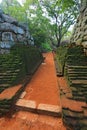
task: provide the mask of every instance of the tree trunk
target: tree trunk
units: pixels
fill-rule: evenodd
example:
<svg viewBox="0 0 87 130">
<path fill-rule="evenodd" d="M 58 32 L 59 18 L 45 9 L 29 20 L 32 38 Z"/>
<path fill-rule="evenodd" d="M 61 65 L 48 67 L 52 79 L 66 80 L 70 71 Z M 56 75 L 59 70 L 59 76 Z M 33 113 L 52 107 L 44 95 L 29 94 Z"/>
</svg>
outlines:
<svg viewBox="0 0 87 130">
<path fill-rule="evenodd" d="M 61 42 L 61 38 L 59 38 L 57 42 L 58 42 L 57 45 L 57 47 L 59 47 Z"/>
</svg>

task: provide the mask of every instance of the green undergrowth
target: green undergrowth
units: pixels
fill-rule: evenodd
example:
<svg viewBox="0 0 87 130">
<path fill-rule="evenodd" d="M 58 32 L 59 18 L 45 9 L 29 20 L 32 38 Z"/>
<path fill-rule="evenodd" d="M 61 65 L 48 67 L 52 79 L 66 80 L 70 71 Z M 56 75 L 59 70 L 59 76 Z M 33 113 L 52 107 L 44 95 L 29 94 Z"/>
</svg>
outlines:
<svg viewBox="0 0 87 130">
<path fill-rule="evenodd" d="M 68 47 L 66 46 L 60 46 L 57 50 L 56 57 L 58 65 L 59 71 L 61 71 L 63 73 L 64 66 L 65 64 L 67 51 Z"/>
<path fill-rule="evenodd" d="M 41 62 L 43 61 L 43 57 L 41 53 L 40 53 L 38 49 L 32 46 L 18 45 L 14 45 L 11 49 L 10 53 L 8 54 L 1 54 L 0 57 L 0 81 L 1 85 L 0 90 L 2 91 L 6 88 L 19 83 L 21 81 L 27 76 L 25 75 L 32 75 L 38 67 Z M 5 86 L 4 88 L 3 84 L 8 84 L 8 86 Z"/>
<path fill-rule="evenodd" d="M 85 56 L 83 49 L 83 47 L 81 46 L 77 46 L 73 45 L 75 46 L 71 46 L 67 45 L 69 46 L 60 46 L 57 50 L 57 61 L 60 69 L 61 66 L 62 71 L 66 72 L 66 70 L 64 68 L 65 65 L 76 66 L 82 66 L 80 65 L 85 66 L 87 63 L 87 56 Z"/>
<path fill-rule="evenodd" d="M 57 56 L 59 60 L 57 61 L 62 65 L 60 66 L 64 65 L 64 75 L 66 79 L 67 83 L 67 84 L 70 88 L 72 94 L 72 98 L 71 99 L 76 101 L 78 106 L 78 100 L 79 102 L 83 102 L 87 103 L 87 56 L 85 55 L 83 46 L 70 45 L 68 46 L 67 47 L 67 51 L 65 55 L 65 53 L 66 47 L 59 47 L 57 51 Z M 77 116 L 75 111 L 74 115 L 75 113 L 75 117 L 78 121 L 78 123 L 76 125 L 72 122 L 70 121 L 69 123 L 69 120 L 74 119 L 71 115 L 67 110 L 63 110 L 63 122 L 67 125 L 72 128 L 72 126 L 74 130 L 75 128 L 79 130 L 79 129 L 84 130 L 82 129 L 86 130 L 85 120 L 82 122 L 80 122 L 80 118 L 85 119 L 84 113 L 82 116 L 82 118 L 79 114 L 77 110 Z"/>
<path fill-rule="evenodd" d="M 7 113 L 9 113 L 11 108 L 20 95 L 21 93 L 24 89 L 26 82 L 24 83 L 25 80 L 28 74 L 28 81 L 29 81 L 36 70 L 43 60 L 43 57 L 41 53 L 36 47 L 27 45 L 23 45 L 15 44 L 11 49 L 9 54 L 0 54 L 0 93 L 1 93 L 6 89 L 13 86 L 18 84 L 20 83 L 24 84 L 22 86 L 11 99 L 7 100 L 9 99 L 0 99 L 0 116 L 2 116 L 6 114 Z"/>
<path fill-rule="evenodd" d="M 26 73 L 29 74 L 33 74 L 38 65 L 43 61 L 43 57 L 41 53 L 38 48 L 35 48 L 37 47 L 26 45 L 28 46 L 24 45 L 21 45 L 17 44 L 11 48 L 12 52 L 14 55 L 17 54 L 21 57 L 23 62 L 25 65 Z"/>
</svg>

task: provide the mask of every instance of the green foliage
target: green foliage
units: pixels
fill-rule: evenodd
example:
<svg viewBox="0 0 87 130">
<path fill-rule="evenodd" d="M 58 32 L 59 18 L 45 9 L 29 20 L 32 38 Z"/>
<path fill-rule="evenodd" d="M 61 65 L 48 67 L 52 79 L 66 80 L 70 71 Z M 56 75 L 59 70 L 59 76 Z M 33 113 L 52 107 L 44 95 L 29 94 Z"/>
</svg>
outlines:
<svg viewBox="0 0 87 130">
<path fill-rule="evenodd" d="M 1 8 L 7 13 L 8 13 L 12 16 L 19 20 L 20 22 L 24 22 L 28 24 L 30 32 L 34 39 L 35 43 L 36 46 L 41 47 L 41 44 L 44 43 L 50 43 L 54 46 L 59 46 L 61 41 L 68 33 L 67 33 L 70 26 L 75 22 L 78 12 L 78 8 L 77 6 L 78 0 L 69 0 L 71 1 L 65 0 L 46 0 L 42 1 L 32 0 L 26 0 L 23 5 L 23 6 L 20 5 L 17 0 L 12 0 L 11 4 L 10 2 L 9 4 L 9 0 L 3 0 L 1 4 Z"/>
<path fill-rule="evenodd" d="M 42 52 L 45 52 L 52 51 L 52 50 L 51 46 L 47 43 L 42 43 L 41 48 Z"/>
<path fill-rule="evenodd" d="M 66 63 L 70 65 L 85 65 L 87 61 L 87 58 L 84 54 L 83 47 L 82 46 L 70 45 L 68 46 L 60 46 L 57 50 L 57 58 L 59 62 L 60 62 L 62 66 Z"/>
<path fill-rule="evenodd" d="M 63 76 L 64 72 L 64 68 L 66 60 L 66 56 L 68 47 L 63 45 L 63 46 L 58 47 L 56 54 L 56 58 L 58 66 L 59 73 L 60 71 Z"/>
<path fill-rule="evenodd" d="M 64 74 L 64 70 L 65 72 L 66 75 L 66 69 L 65 71 L 64 68 L 65 64 L 71 66 L 69 65 L 74 66 L 85 66 L 87 62 L 87 56 L 84 55 L 83 46 L 70 45 L 66 46 L 60 46 L 57 50 L 57 60 L 59 67 L 59 69 L 60 67 Z"/>
<path fill-rule="evenodd" d="M 37 68 L 39 64 L 43 61 L 43 57 L 39 50 L 39 49 L 36 48 L 36 47 L 28 45 L 27 46 L 25 45 L 16 44 L 11 48 L 15 56 L 15 54 L 17 54 L 21 57 L 22 57 L 23 62 L 25 65 L 26 73 L 29 74 L 33 74 L 34 72 Z"/>
<path fill-rule="evenodd" d="M 64 66 L 66 60 L 66 56 L 68 48 L 67 46 L 60 46 L 59 48 L 58 46 L 57 53 L 57 58 L 61 65 L 62 66 Z"/>
<path fill-rule="evenodd" d="M 73 1 L 69 1 L 65 0 L 65 2 L 62 0 L 58 0 L 54 1 L 54 0 L 51 1 L 47 0 L 47 1 L 45 0 L 43 3 L 43 4 L 47 11 L 50 18 L 51 17 L 54 21 L 55 22 L 51 25 L 52 29 L 51 27 L 52 31 L 52 36 L 53 34 L 52 38 L 54 39 L 54 37 L 56 38 L 57 46 L 60 46 L 61 41 L 67 33 L 70 26 L 73 25 L 76 19 L 77 13 L 78 15 L 78 11 L 77 9 L 73 9 L 75 5 L 76 8 L 74 1 L 73 3 Z"/>
<path fill-rule="evenodd" d="M 18 83 L 20 77 L 21 78 L 25 76 L 25 71 L 23 71 L 24 69 L 24 62 L 23 64 L 22 60 L 20 56 L 16 54 L 17 55 L 13 55 L 13 53 L 9 53 L 11 54 L 6 54 L 0 55 L 0 71 L 2 74 L 2 80 L 0 77 L 0 83 L 2 84 L 6 83 L 9 84 L 9 87 L 17 83 Z M 20 74 L 21 76 L 22 77 L 19 76 Z M 3 88 L 4 90 L 4 87 Z"/>
<path fill-rule="evenodd" d="M 36 70 L 42 61 L 43 61 L 43 57 L 41 53 L 40 53 L 38 49 L 32 46 L 19 45 L 15 45 L 11 48 L 11 52 L 8 54 L 1 54 L 0 57 L 0 84 L 1 84 L 0 91 L 1 92 L 5 89 L 12 86 L 17 84 L 23 81 L 23 80 L 26 76 L 28 74 L 32 75 Z M 3 84 L 6 84 L 4 87 Z"/>
<path fill-rule="evenodd" d="M 44 16 L 43 15 L 43 11 L 41 7 L 40 6 L 41 5 L 36 5 L 39 7 L 34 8 L 36 9 L 29 9 L 29 13 L 31 14 L 31 17 L 29 19 L 29 27 L 31 35 L 34 37 L 35 44 L 37 47 L 41 47 L 41 44 L 47 42 L 49 42 L 49 25 L 50 27 L 49 19 Z M 33 18 L 32 16 L 33 14 L 34 16 Z M 32 12 L 30 11 L 32 10 Z"/>
</svg>

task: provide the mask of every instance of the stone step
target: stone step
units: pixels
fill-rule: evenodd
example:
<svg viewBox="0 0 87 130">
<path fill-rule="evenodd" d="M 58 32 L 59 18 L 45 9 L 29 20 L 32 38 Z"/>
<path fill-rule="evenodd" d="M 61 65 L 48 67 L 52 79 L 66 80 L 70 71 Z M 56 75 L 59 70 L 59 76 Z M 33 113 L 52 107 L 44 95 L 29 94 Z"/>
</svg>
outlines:
<svg viewBox="0 0 87 130">
<path fill-rule="evenodd" d="M 37 108 L 37 112 L 41 114 L 46 114 L 47 115 L 60 117 L 61 115 L 61 107 L 55 105 L 43 104 L 39 104 Z"/>
<path fill-rule="evenodd" d="M 61 107 L 60 106 L 45 104 L 40 104 L 37 106 L 36 102 L 31 100 L 28 100 L 20 99 L 16 102 L 15 107 L 16 105 L 16 109 L 21 110 L 29 111 L 32 112 L 42 114 L 46 115 L 45 114 L 47 115 L 56 116 L 58 117 L 61 116 Z"/>
<path fill-rule="evenodd" d="M 0 87 L 3 86 L 4 87 L 8 87 L 10 85 L 6 83 L 5 85 L 5 83 L 3 84 L 0 83 Z"/>
<path fill-rule="evenodd" d="M 12 80 L 10 79 L 3 79 L 1 80 L 0 78 L 0 84 L 2 84 L 6 83 L 11 84 L 12 82 Z"/>
<path fill-rule="evenodd" d="M 22 93 L 19 98 L 21 99 L 24 98 L 25 94 L 26 96 L 26 91 L 22 92 Z"/>
<path fill-rule="evenodd" d="M 86 71 L 82 72 L 84 71 L 77 72 L 79 71 L 74 71 L 68 70 L 67 74 L 68 72 L 69 75 L 72 74 L 70 75 L 75 74 L 82 75 L 80 74 L 86 75 L 87 73 Z"/>
<path fill-rule="evenodd" d="M 72 92 L 73 96 L 77 96 L 82 97 L 84 96 L 84 93 L 78 91 L 74 91 Z"/>
<path fill-rule="evenodd" d="M 15 78 L 17 76 L 11 75 L 5 75 L 7 76 L 2 75 L 1 77 L 0 75 L 0 80 L 3 79 L 1 80 L 6 79 Z"/>
<path fill-rule="evenodd" d="M 22 84 L 20 84 L 16 86 L 12 86 L 10 87 L 5 89 L 0 95 L 0 100 L 2 101 L 3 99 L 3 102 L 7 102 L 7 103 L 11 101 L 15 95 L 16 94 L 19 92 L 22 86 Z M 6 99 L 6 100 L 5 101 L 5 99 Z"/>
<path fill-rule="evenodd" d="M 87 93 L 85 89 L 84 90 L 84 91 L 80 89 L 81 90 L 75 89 L 77 90 L 72 90 L 73 99 L 76 100 L 82 101 L 86 101 L 86 97 Z"/>
<path fill-rule="evenodd" d="M 12 75 L 12 76 L 9 77 L 9 76 L 4 77 L 6 76 L 2 77 L 4 78 L 0 77 L 0 80 L 4 80 L 2 81 L 7 80 L 9 80 L 16 77 L 17 76 Z"/>
<path fill-rule="evenodd" d="M 67 99 L 73 99 L 73 96 L 71 91 L 70 93 L 66 93 L 65 95 Z"/>
<path fill-rule="evenodd" d="M 3 105 L 8 104 L 9 105 L 12 101 L 12 99 L 9 100 L 7 99 L 2 100 L 4 99 L 0 99 L 0 105 Z"/>
<path fill-rule="evenodd" d="M 87 72 L 87 69 L 83 68 L 84 69 L 80 68 L 75 68 L 77 69 L 71 68 L 67 68 L 68 71 L 81 72 Z"/>
<path fill-rule="evenodd" d="M 1 64 L 0 64 L 1 67 L 3 64 L 9 64 L 9 65 L 13 65 L 14 64 L 16 65 L 16 63 L 23 63 L 20 61 L 20 59 L 15 59 L 14 62 L 13 61 L 9 61 L 8 63 L 7 59 L 6 60 L 2 60 L 0 59 L 1 61 L 0 61 Z M 2 64 L 2 63 L 4 63 Z"/>
<path fill-rule="evenodd" d="M 72 76 L 74 77 L 69 77 L 70 80 L 87 80 L 87 77 L 81 76 L 82 77 L 78 76 L 79 77 Z"/>
<path fill-rule="evenodd" d="M 87 70 L 87 66 L 83 66 L 77 65 L 79 66 L 75 66 L 69 65 L 71 66 L 67 65 L 66 67 L 71 68 L 77 68 L 75 69 L 80 68 L 86 68 Z"/>
<path fill-rule="evenodd" d="M 78 90 L 76 87 L 72 86 L 70 86 L 70 88 L 72 91 L 73 93 L 73 91 L 77 92 Z"/>
<path fill-rule="evenodd" d="M 72 84 L 84 84 L 82 85 L 87 84 L 87 80 L 72 80 Z"/>
<path fill-rule="evenodd" d="M 0 72 L 0 76 L 3 76 L 1 75 L 6 76 L 16 76 L 17 74 L 17 72 L 8 71 L 10 72 L 7 72 L 3 73 L 5 72 Z"/>
<path fill-rule="evenodd" d="M 87 119 L 87 103 L 86 105 L 82 107 L 84 112 L 84 117 L 86 117 Z"/>
<path fill-rule="evenodd" d="M 86 102 L 86 99 L 84 95 L 83 97 L 76 95 L 78 96 L 73 96 L 73 100 L 77 101 Z"/>
<path fill-rule="evenodd" d="M 0 108 L 0 113 L 5 113 L 9 112 L 9 109 L 5 108 Z"/>
<path fill-rule="evenodd" d="M 61 102 L 62 108 L 72 110 L 70 111 L 78 112 L 82 112 L 83 110 L 83 108 L 82 107 L 86 105 L 86 103 L 81 101 L 77 101 L 73 99 L 69 99 L 65 97 L 65 95 L 64 95 L 62 96 L 61 97 Z"/>
<path fill-rule="evenodd" d="M 14 68 L 6 68 L 0 69 L 0 73 L 4 73 L 4 72 L 8 73 L 12 73 L 16 72 L 17 69 L 19 69 L 20 72 L 19 66 L 18 68 L 13 67 Z"/>
<path fill-rule="evenodd" d="M 63 111 L 63 115 L 66 117 L 69 117 L 79 119 L 77 118 L 82 119 L 84 115 L 83 111 L 77 112 L 79 111 L 73 111 L 69 109 L 64 109 L 63 107 L 62 113 Z"/>
<path fill-rule="evenodd" d="M 68 74 L 68 77 L 73 78 L 71 77 L 80 78 L 86 77 L 87 79 L 87 74 L 84 74 L 80 73 L 78 74 Z"/>
<path fill-rule="evenodd" d="M 9 109 L 11 106 L 12 105 L 4 104 L 0 104 L 0 110 L 1 108 L 5 109 Z"/>
<path fill-rule="evenodd" d="M 64 93 L 70 93 L 71 91 L 72 90 L 68 87 L 64 88 L 65 87 L 61 87 L 60 90 Z"/>
<path fill-rule="evenodd" d="M 74 83 L 73 84 L 72 83 L 70 87 L 74 87 L 75 88 L 83 91 L 84 89 L 87 90 L 87 84 L 83 84 L 79 83 L 78 84 Z"/>
</svg>

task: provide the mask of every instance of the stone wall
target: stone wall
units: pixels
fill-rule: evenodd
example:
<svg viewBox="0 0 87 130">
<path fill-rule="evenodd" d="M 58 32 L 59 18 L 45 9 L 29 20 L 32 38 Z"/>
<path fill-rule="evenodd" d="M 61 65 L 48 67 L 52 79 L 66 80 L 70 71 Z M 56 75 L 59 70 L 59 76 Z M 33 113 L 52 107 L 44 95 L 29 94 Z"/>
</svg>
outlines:
<svg viewBox="0 0 87 130">
<path fill-rule="evenodd" d="M 71 43 L 76 43 L 78 45 L 83 45 L 85 49 L 86 53 L 87 51 L 86 47 L 87 49 L 87 8 L 86 8 L 82 10 L 81 10 L 78 19 L 77 17 L 77 21 L 74 27 L 74 29 L 71 39 Z"/>
<path fill-rule="evenodd" d="M 1 10 L 0 11 L 0 48 L 11 48 L 9 47 L 16 43 L 21 43 L 21 42 L 25 44 L 34 44 L 34 41 L 32 37 L 29 32 L 28 26 L 27 25 L 23 23 L 19 23 L 17 20 L 10 16 L 6 14 Z"/>
</svg>

